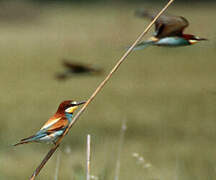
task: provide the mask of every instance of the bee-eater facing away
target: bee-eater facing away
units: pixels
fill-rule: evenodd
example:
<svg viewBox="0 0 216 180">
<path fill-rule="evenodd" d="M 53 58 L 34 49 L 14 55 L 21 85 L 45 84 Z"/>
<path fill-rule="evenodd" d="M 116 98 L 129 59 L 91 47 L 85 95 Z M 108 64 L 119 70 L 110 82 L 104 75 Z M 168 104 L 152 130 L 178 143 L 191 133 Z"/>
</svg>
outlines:
<svg viewBox="0 0 216 180">
<path fill-rule="evenodd" d="M 207 39 L 196 36 L 189 34 L 183 34 L 184 29 L 189 26 L 189 22 L 184 17 L 178 16 L 166 15 L 162 15 L 156 20 L 155 25 L 155 32 L 153 37 L 146 41 L 144 41 L 140 43 L 135 46 L 134 50 L 141 49 L 142 49 L 150 45 L 165 46 L 175 47 L 191 45 L 203 40 L 207 40 Z M 143 9 L 139 9 L 135 14 L 136 16 L 141 17 L 146 17 L 153 20 L 156 15 L 155 13 L 151 13 Z"/>
<path fill-rule="evenodd" d="M 13 145 L 15 146 L 32 142 L 53 142 L 55 145 L 56 140 L 62 135 L 68 126 L 72 119 L 73 114 L 74 112 L 78 107 L 78 106 L 83 104 L 86 102 L 78 102 L 71 100 L 66 100 L 68 101 L 63 101 L 59 106 L 57 111 L 41 128 L 36 134 L 27 138 L 21 139 L 19 143 Z"/>
</svg>

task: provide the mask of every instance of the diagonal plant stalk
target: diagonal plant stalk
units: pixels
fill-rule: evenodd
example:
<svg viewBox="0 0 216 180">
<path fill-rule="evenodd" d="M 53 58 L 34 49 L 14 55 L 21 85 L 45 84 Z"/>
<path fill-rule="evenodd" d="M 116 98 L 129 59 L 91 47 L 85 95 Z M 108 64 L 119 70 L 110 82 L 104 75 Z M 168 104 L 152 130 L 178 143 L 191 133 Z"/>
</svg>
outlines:
<svg viewBox="0 0 216 180">
<path fill-rule="evenodd" d="M 77 121 L 80 116 L 84 111 L 90 103 L 101 90 L 111 77 L 113 74 L 119 67 L 127 57 L 132 51 L 135 46 L 147 32 L 148 32 L 155 22 L 160 16 L 171 4 L 174 0 L 169 0 L 169 1 L 157 15 L 146 28 L 138 37 L 134 42 L 130 48 L 126 51 L 113 68 L 103 81 L 101 82 L 93 93 L 87 101 L 82 107 L 79 111 L 74 117 L 68 127 L 65 131 L 63 135 L 59 138 L 54 147 L 51 148 L 40 164 L 36 169 L 30 178 L 30 180 L 34 180 L 36 176 L 40 173 L 41 170 L 59 146 L 61 142 L 64 137 L 68 132 L 70 129 Z"/>
</svg>

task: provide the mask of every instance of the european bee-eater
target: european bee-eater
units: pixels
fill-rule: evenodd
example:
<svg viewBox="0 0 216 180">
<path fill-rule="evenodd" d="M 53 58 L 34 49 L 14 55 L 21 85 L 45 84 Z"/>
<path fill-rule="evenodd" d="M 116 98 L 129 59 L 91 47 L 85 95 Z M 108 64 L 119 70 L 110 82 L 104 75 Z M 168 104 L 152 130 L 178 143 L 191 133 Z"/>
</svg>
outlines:
<svg viewBox="0 0 216 180">
<path fill-rule="evenodd" d="M 180 46 L 184 46 L 191 45 L 203 40 L 207 40 L 207 39 L 196 36 L 189 34 L 183 34 L 184 29 L 189 26 L 189 22 L 184 17 L 180 16 L 164 15 L 162 15 L 156 20 L 155 25 L 155 32 L 153 37 L 146 41 L 144 41 L 136 45 L 134 49 L 142 49 L 150 45 L 165 46 L 175 47 Z M 142 17 L 146 17 L 152 19 L 157 15 L 155 13 L 151 13 L 143 9 L 139 9 L 135 14 L 137 16 Z"/>
<path fill-rule="evenodd" d="M 100 69 L 98 69 L 88 65 L 86 65 L 79 63 L 69 61 L 64 59 L 62 62 L 63 67 L 64 65 L 65 71 L 62 73 L 57 74 L 57 76 L 56 76 L 59 80 L 63 80 L 69 77 L 73 74 L 99 74 L 103 71 Z"/>
<path fill-rule="evenodd" d="M 66 100 L 68 101 L 63 101 L 59 106 L 57 111 L 41 128 L 36 134 L 27 138 L 21 139 L 19 143 L 13 145 L 16 146 L 22 144 L 33 142 L 53 142 L 55 145 L 56 140 L 62 135 L 68 126 L 72 119 L 73 114 L 74 112 L 78 107 L 78 106 L 83 104 L 86 102 L 78 102 L 71 100 Z"/>
</svg>

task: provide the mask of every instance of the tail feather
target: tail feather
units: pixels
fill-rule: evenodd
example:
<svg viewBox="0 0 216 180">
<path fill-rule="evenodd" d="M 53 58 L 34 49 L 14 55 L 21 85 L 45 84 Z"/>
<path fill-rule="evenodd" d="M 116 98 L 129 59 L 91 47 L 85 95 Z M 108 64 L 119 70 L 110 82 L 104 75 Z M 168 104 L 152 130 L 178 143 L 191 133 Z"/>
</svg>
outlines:
<svg viewBox="0 0 216 180">
<path fill-rule="evenodd" d="M 20 141 L 19 143 L 13 144 L 13 146 L 17 146 L 22 144 L 26 144 L 34 141 Z"/>
<path fill-rule="evenodd" d="M 39 139 L 46 135 L 47 134 L 38 134 L 40 135 L 35 135 L 19 140 L 21 141 L 17 143 L 12 146 L 17 146 L 22 144 L 26 144 L 29 143 L 34 142 Z"/>
<path fill-rule="evenodd" d="M 150 41 L 152 40 L 148 41 L 144 41 L 136 45 L 133 50 L 140 50 L 145 48 L 149 46 L 154 44 L 156 42 L 154 41 Z"/>
</svg>

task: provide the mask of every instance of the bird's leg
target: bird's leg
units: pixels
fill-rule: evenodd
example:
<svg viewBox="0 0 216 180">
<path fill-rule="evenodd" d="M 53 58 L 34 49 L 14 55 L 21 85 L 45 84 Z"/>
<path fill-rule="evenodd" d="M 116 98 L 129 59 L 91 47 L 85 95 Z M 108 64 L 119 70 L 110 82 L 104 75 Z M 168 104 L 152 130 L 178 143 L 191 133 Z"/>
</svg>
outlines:
<svg viewBox="0 0 216 180">
<path fill-rule="evenodd" d="M 54 139 L 53 141 L 52 141 L 55 146 L 56 144 L 55 140 Z"/>
</svg>

